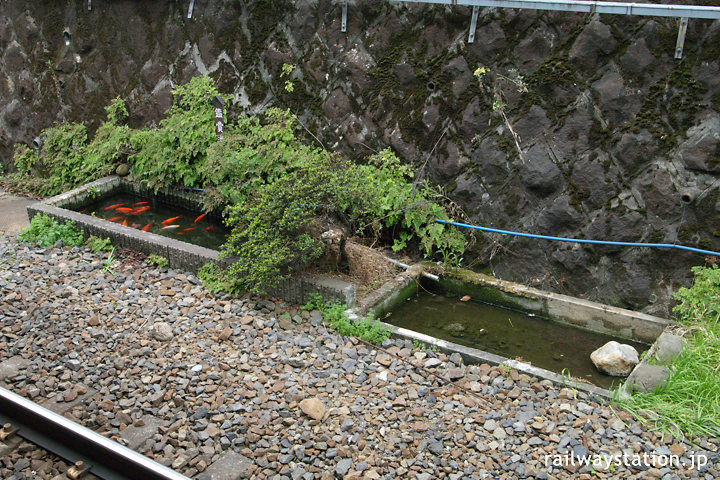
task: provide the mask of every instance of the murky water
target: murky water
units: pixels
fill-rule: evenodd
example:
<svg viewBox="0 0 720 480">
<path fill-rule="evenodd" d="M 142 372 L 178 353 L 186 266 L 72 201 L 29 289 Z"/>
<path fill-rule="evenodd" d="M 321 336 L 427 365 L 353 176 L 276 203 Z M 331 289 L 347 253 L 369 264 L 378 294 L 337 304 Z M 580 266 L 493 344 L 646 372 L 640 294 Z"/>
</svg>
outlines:
<svg viewBox="0 0 720 480">
<path fill-rule="evenodd" d="M 118 193 L 78 209 L 79 212 L 138 229 L 150 232 L 189 243 L 217 250 L 225 241 L 229 231 L 219 222 L 206 216 L 198 219 L 201 213 L 167 205 L 152 198 L 146 198 L 127 193 Z"/>
<path fill-rule="evenodd" d="M 618 378 L 601 374 L 594 366 L 590 358 L 590 353 L 612 339 L 631 345 L 640 353 L 648 349 L 647 345 L 616 339 L 609 336 L 586 331 L 522 313 L 473 301 L 461 302 L 458 298 L 422 290 L 394 311 L 385 321 L 397 326 L 496 354 L 513 359 L 519 357 L 533 365 L 559 373 L 568 372 L 575 377 L 584 379 L 606 389 L 621 382 Z"/>
</svg>

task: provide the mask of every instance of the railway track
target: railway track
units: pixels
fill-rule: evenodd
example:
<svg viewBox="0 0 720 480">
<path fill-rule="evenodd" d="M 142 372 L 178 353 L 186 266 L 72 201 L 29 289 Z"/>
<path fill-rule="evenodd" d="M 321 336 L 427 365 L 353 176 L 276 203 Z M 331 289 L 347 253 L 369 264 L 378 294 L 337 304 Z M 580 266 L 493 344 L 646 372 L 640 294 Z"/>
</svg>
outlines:
<svg viewBox="0 0 720 480">
<path fill-rule="evenodd" d="M 70 465 L 64 473 L 69 480 L 100 478 L 106 480 L 189 480 L 187 477 L 166 467 L 95 432 L 3 388 L 0 389 L 0 443 L 19 446 L 23 440 L 30 442 L 67 461 Z"/>
</svg>

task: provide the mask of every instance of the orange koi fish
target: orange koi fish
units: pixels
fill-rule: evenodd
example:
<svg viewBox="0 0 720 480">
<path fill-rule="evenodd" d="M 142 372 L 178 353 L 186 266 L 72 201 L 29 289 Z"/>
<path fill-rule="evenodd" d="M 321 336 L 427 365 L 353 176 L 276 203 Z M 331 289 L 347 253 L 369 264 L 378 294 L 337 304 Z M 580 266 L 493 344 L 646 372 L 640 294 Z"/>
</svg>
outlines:
<svg viewBox="0 0 720 480">
<path fill-rule="evenodd" d="M 121 225 L 128 226 L 129 226 L 127 220 L 127 218 L 125 218 L 121 224 Z"/>
<path fill-rule="evenodd" d="M 162 230 L 170 229 L 174 229 L 179 227 L 179 225 L 175 225 L 177 224 L 173 225 L 167 225 L 163 227 L 162 226 Z"/>
<path fill-rule="evenodd" d="M 182 231 L 180 231 L 175 233 L 178 235 L 183 235 L 186 233 Z"/>
<path fill-rule="evenodd" d="M 122 206 L 127 204 L 123 203 L 120 203 L 122 204 L 117 204 L 109 206 L 104 208 L 104 210 L 111 210 Z"/>
<path fill-rule="evenodd" d="M 206 212 L 205 214 L 203 214 L 199 216 L 195 219 L 194 223 L 196 223 L 200 220 L 204 218 L 207 214 Z"/>
<path fill-rule="evenodd" d="M 115 222 L 121 219 L 123 217 L 121 216 L 118 216 L 108 219 L 108 221 Z"/>
<path fill-rule="evenodd" d="M 83 214 L 81 213 L 83 213 L 87 210 L 85 209 L 82 210 L 77 213 Z"/>
<path fill-rule="evenodd" d="M 180 216 L 175 216 L 177 217 L 172 217 L 162 221 L 161 223 L 166 226 L 170 224 L 172 222 L 182 217 Z"/>
<path fill-rule="evenodd" d="M 151 209 L 151 207 L 150 206 L 146 206 L 144 207 L 140 207 L 133 210 L 134 211 L 130 213 L 133 214 L 133 215 L 142 213 L 147 211 Z"/>
<path fill-rule="evenodd" d="M 215 227 L 213 226 L 209 226 L 205 228 L 204 227 L 203 231 L 211 231 L 215 229 Z"/>
<path fill-rule="evenodd" d="M 184 232 L 191 231 L 195 229 L 195 227 L 189 227 L 191 228 L 186 228 L 183 230 Z"/>
<path fill-rule="evenodd" d="M 143 202 L 138 202 L 134 204 L 133 205 L 133 206 L 146 205 L 150 202 L 147 201 L 141 201 Z"/>
<path fill-rule="evenodd" d="M 146 232 L 149 231 L 150 227 L 155 223 L 152 222 L 150 223 L 149 223 L 144 226 L 143 226 L 141 230 Z"/>
<path fill-rule="evenodd" d="M 126 213 L 128 214 L 134 211 L 134 209 L 126 207 L 119 207 L 115 210 L 118 212 L 122 213 Z"/>
</svg>

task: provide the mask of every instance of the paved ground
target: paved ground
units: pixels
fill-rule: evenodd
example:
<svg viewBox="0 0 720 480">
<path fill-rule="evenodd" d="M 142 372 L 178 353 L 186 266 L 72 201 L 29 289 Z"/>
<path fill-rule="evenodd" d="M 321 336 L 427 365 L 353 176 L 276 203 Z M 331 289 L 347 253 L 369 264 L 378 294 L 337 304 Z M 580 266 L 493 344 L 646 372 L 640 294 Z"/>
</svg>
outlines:
<svg viewBox="0 0 720 480">
<path fill-rule="evenodd" d="M 274 479 L 483 478 L 718 478 L 720 474 L 713 464 L 694 470 L 691 462 L 701 454 L 717 462 L 718 439 L 698 439 L 695 444 L 657 436 L 643 425 L 598 403 L 597 399 L 495 367 L 459 365 L 459 359 L 415 348 L 405 341 L 388 341 L 385 346 L 404 359 L 459 378 L 458 382 L 480 395 L 482 400 L 436 380 L 408 364 L 325 329 L 318 312 L 308 312 L 257 297 L 229 298 L 208 293 L 194 276 L 171 270 L 158 271 L 134 259 L 108 266 L 102 257 L 81 249 L 38 248 L 0 236 L 0 383 L 196 479 L 270 478 Z M 569 464 L 571 458 L 587 455 L 617 456 L 618 461 L 592 467 Z M 30 468 L 0 463 L 0 475 L 32 478 Z M 675 454 L 680 466 L 649 465 L 644 462 Z"/>
<path fill-rule="evenodd" d="M 28 220 L 26 211 L 26 207 L 31 204 L 37 202 L 35 200 L 19 196 L 0 190 L 0 233 L 15 234 L 19 232 L 21 228 L 28 224 Z"/>
</svg>

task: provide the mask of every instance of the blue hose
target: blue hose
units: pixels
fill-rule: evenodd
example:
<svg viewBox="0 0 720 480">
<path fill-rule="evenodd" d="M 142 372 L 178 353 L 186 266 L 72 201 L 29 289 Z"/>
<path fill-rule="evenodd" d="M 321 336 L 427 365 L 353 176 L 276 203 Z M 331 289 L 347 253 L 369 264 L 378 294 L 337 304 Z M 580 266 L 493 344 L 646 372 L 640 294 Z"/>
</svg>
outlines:
<svg viewBox="0 0 720 480">
<path fill-rule="evenodd" d="M 531 234 L 497 229 L 441 220 L 437 218 L 435 221 L 438 223 L 474 229 L 484 231 L 517 236 L 549 240 L 590 244 L 624 246 L 643 247 L 666 248 L 674 248 L 709 255 L 720 256 L 720 252 L 717 252 L 679 245 L 672 244 L 650 243 L 619 242 L 615 241 L 590 240 L 584 239 L 575 239 L 560 237 Z"/>
</svg>

